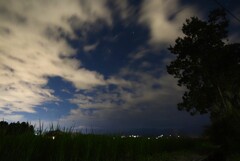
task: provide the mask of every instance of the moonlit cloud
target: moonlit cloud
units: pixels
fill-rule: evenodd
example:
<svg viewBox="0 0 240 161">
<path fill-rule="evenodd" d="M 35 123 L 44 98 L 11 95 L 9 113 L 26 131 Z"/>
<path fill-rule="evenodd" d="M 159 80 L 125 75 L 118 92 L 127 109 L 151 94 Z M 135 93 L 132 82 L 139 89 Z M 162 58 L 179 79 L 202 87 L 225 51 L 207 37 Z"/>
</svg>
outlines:
<svg viewBox="0 0 240 161">
<path fill-rule="evenodd" d="M 73 58 L 76 52 L 67 42 L 65 38 L 77 38 L 73 29 L 80 29 L 88 24 L 90 25 L 100 20 L 111 26 L 110 12 L 106 7 L 106 0 L 72 0 L 68 1 L 62 0 L 45 0 L 41 1 L 35 0 L 31 1 L 17 0 L 19 1 L 10 0 L 8 1 L 0 1 L 1 10 L 0 19 L 0 77 L 0 91 L 1 95 L 0 102 L 0 109 L 3 113 L 22 112 L 35 112 L 35 107 L 49 101 L 59 101 L 54 95 L 54 91 L 46 87 L 49 77 L 59 77 L 71 83 L 78 89 L 86 89 L 91 88 L 97 85 L 104 85 L 105 81 L 102 75 L 96 72 L 88 70 L 81 66 L 81 62 Z"/>
<path fill-rule="evenodd" d="M 15 122 L 24 120 L 25 119 L 23 115 L 13 114 L 3 114 L 5 115 L 1 114 L 0 113 L 0 118 L 5 121 Z"/>
<path fill-rule="evenodd" d="M 179 114 L 176 105 L 181 99 L 184 89 L 177 86 L 177 80 L 167 74 L 165 67 L 172 59 L 167 53 L 164 45 L 169 44 L 181 34 L 180 28 L 185 19 L 198 13 L 194 7 L 181 5 L 180 1 L 152 0 L 134 1 L 120 0 L 12 0 L 0 0 L 0 117 L 8 121 L 24 121 L 29 119 L 34 124 L 38 124 L 38 118 L 47 123 L 60 124 L 65 127 L 90 128 L 99 129 L 125 127 L 155 127 L 161 126 L 175 127 L 179 119 L 187 120 L 187 117 Z M 95 54 L 89 56 L 91 52 Z"/>
<path fill-rule="evenodd" d="M 240 26 L 240 22 L 235 18 L 231 16 L 230 17 L 230 23 L 233 24 L 232 27 L 235 28 L 235 32 L 230 32 L 229 35 L 229 39 L 230 43 L 236 43 L 240 41 L 240 32 L 239 34 L 238 30 Z M 239 20 L 240 18 L 240 7 L 236 8 L 233 12 L 233 16 L 234 14 Z"/>
<path fill-rule="evenodd" d="M 129 55 L 129 56 L 132 60 L 132 61 L 140 59 L 147 55 L 150 50 L 148 50 L 150 49 L 140 48 L 136 51 L 138 52 L 134 52 Z"/>
<path fill-rule="evenodd" d="M 144 68 L 146 68 L 151 67 L 151 63 L 150 63 L 146 61 L 145 61 L 141 63 L 141 67 Z"/>
<path fill-rule="evenodd" d="M 116 6 L 116 7 L 119 12 L 120 16 L 123 20 L 125 20 L 131 17 L 133 14 L 134 9 L 133 8 L 129 3 L 128 0 L 116 0 L 114 1 Z"/>
<path fill-rule="evenodd" d="M 151 113 L 150 111 L 158 112 L 161 113 L 161 111 L 171 110 L 170 106 L 176 108 L 176 103 L 180 102 L 180 97 L 184 90 L 183 88 L 178 87 L 175 79 L 169 75 L 165 73 L 159 78 L 149 74 L 139 71 L 132 71 L 126 68 L 119 73 L 119 76 L 123 77 L 127 75 L 131 75 L 135 80 L 128 80 L 128 84 L 120 85 L 117 86 L 113 89 L 109 89 L 106 86 L 104 90 L 95 89 L 96 91 L 89 90 L 82 94 L 76 94 L 74 99 L 69 99 L 71 103 L 75 104 L 79 107 L 71 110 L 68 116 L 62 118 L 62 121 L 70 122 L 79 120 L 80 116 L 82 121 L 86 123 L 89 118 L 86 116 L 90 115 L 94 121 L 101 119 L 106 119 L 118 117 L 124 117 L 126 110 L 129 115 L 135 115 L 128 117 L 138 117 L 147 118 L 148 116 L 144 117 L 143 111 L 147 111 Z"/>
<path fill-rule="evenodd" d="M 183 6 L 181 5 L 179 0 L 170 1 L 162 0 L 144 0 L 142 4 L 141 10 L 141 14 L 139 20 L 139 22 L 149 27 L 151 37 L 149 42 L 152 44 L 168 44 L 173 42 L 177 37 L 181 35 L 181 28 L 182 24 L 185 20 L 187 18 L 194 15 L 198 16 L 196 9 L 192 6 Z"/>
<path fill-rule="evenodd" d="M 86 52 L 90 52 L 94 50 L 95 50 L 99 43 L 97 41 L 96 43 L 88 45 L 85 45 L 83 48 L 84 51 Z"/>
<path fill-rule="evenodd" d="M 110 90 L 106 85 L 103 90 L 97 89 L 86 90 L 83 94 L 75 94 L 74 98 L 69 100 L 72 103 L 77 105 L 78 107 L 71 110 L 67 116 L 60 118 L 60 122 L 65 125 L 70 125 L 74 123 L 85 126 L 85 129 L 104 130 L 111 129 L 116 132 L 122 132 L 128 129 L 133 129 L 146 127 L 147 128 L 154 128 L 181 129 L 188 126 L 191 127 L 200 127 L 202 123 L 199 123 L 200 115 L 193 118 L 186 112 L 179 113 L 176 107 L 176 104 L 181 101 L 181 96 L 184 90 L 183 88 L 178 87 L 175 79 L 171 76 L 165 73 L 162 73 L 161 77 L 156 77 L 150 74 L 139 71 L 133 71 L 125 67 L 119 74 L 119 76 L 130 75 L 136 79 L 128 82 L 131 84 L 127 86 L 117 86 Z M 191 119 L 191 123 L 185 121 Z M 207 119 L 204 119 L 205 123 L 207 123 Z"/>
</svg>

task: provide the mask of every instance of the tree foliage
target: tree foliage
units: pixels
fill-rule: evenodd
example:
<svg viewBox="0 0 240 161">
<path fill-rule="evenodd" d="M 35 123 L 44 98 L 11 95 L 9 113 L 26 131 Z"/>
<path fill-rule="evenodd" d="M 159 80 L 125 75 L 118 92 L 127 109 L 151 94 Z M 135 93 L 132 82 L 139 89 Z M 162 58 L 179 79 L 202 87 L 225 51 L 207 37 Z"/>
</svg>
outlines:
<svg viewBox="0 0 240 161">
<path fill-rule="evenodd" d="M 24 122 L 20 123 L 21 122 L 13 123 L 15 122 L 8 124 L 8 122 L 4 121 L 0 121 L 0 135 L 15 135 L 28 134 L 32 134 L 33 136 L 34 132 L 34 127 L 28 123 Z"/>
<path fill-rule="evenodd" d="M 192 114 L 201 113 L 199 114 L 209 113 L 212 121 L 212 125 L 215 125 L 221 122 L 224 122 L 225 128 L 230 125 L 235 127 L 230 130 L 234 130 L 231 135 L 235 133 L 236 129 L 240 128 L 240 43 L 228 43 L 228 35 L 227 28 L 229 23 L 226 16 L 226 12 L 222 9 L 217 9 L 209 13 L 208 20 L 205 21 L 195 17 L 185 20 L 187 21 L 183 24 L 182 31 L 185 36 L 176 38 L 175 45 L 169 47 L 170 52 L 175 55 L 176 59 L 167 66 L 167 72 L 178 79 L 178 85 L 186 87 L 186 91 L 182 97 L 183 101 L 177 105 L 180 110 L 186 110 Z M 226 130 L 222 134 L 226 135 Z"/>
</svg>

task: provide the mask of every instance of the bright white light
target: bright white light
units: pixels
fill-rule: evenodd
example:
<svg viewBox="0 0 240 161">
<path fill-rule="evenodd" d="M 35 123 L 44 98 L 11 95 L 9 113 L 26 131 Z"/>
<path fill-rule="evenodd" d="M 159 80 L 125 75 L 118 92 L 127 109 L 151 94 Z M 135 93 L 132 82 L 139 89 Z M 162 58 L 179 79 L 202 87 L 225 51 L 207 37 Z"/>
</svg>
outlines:
<svg viewBox="0 0 240 161">
<path fill-rule="evenodd" d="M 129 135 L 130 139 L 132 136 L 132 138 L 136 138 L 140 136 L 137 135 Z"/>
<path fill-rule="evenodd" d="M 162 138 L 163 137 L 163 133 L 162 135 L 156 137 L 156 139 Z"/>
<path fill-rule="evenodd" d="M 53 141 L 55 138 L 55 136 L 52 136 Z"/>
</svg>

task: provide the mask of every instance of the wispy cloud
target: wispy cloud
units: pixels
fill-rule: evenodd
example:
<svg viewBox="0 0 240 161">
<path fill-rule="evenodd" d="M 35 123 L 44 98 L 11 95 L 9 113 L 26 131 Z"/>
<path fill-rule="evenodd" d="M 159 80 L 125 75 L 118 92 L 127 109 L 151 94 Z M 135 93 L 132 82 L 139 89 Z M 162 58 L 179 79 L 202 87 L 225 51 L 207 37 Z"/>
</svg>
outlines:
<svg viewBox="0 0 240 161">
<path fill-rule="evenodd" d="M 0 1 L 1 10 L 0 19 L 0 77 L 0 109 L 3 113 L 22 112 L 35 112 L 35 107 L 49 101 L 56 101 L 59 99 L 54 96 L 54 91 L 46 87 L 49 77 L 59 77 L 71 83 L 78 89 L 86 89 L 91 88 L 97 85 L 102 85 L 106 83 L 102 75 L 96 72 L 85 69 L 81 66 L 81 62 L 73 58 L 76 52 L 68 43 L 65 38 L 78 38 L 75 34 L 75 29 L 86 28 L 88 24 L 90 25 L 100 20 L 106 24 L 111 25 L 111 16 L 110 12 L 106 6 L 106 0 L 73 0 L 69 1 L 63 0 L 38 1 L 38 0 L 29 1 L 19 0 L 18 1 L 10 0 L 8 2 Z"/>
<path fill-rule="evenodd" d="M 148 61 L 143 61 L 140 66 L 143 68 L 148 68 L 152 66 L 151 63 L 147 62 Z"/>
<path fill-rule="evenodd" d="M 70 111 L 69 115 L 62 117 L 62 121 L 70 122 L 80 120 L 86 124 L 90 118 L 95 124 L 99 124 L 99 122 L 104 122 L 106 123 L 108 119 L 114 119 L 120 118 L 127 117 L 125 119 L 130 119 L 142 118 L 139 120 L 143 120 L 148 118 L 150 114 L 159 113 L 163 113 L 167 111 L 172 110 L 176 112 L 176 105 L 180 100 L 184 89 L 178 87 L 175 79 L 166 73 L 162 73 L 161 77 L 157 77 L 153 75 L 144 72 L 138 71 L 133 71 L 127 68 L 125 68 L 119 73 L 118 77 L 128 77 L 128 84 L 124 84 L 113 87 L 106 86 L 101 89 L 95 89 L 87 90 L 81 94 L 76 94 L 73 99 L 70 99 L 70 102 L 77 105 L 79 107 Z M 160 119 L 168 119 L 161 115 L 163 117 Z M 86 113 L 86 111 L 90 111 L 92 113 Z M 149 115 L 144 116 L 147 112 Z"/>
<path fill-rule="evenodd" d="M 70 94 L 72 93 L 67 89 L 65 88 L 61 90 L 62 92 Z"/>
<path fill-rule="evenodd" d="M 2 122 L 2 120 L 6 121 L 13 122 L 21 121 L 25 121 L 25 119 L 23 115 L 15 114 L 0 114 L 0 118 Z"/>
<path fill-rule="evenodd" d="M 119 14 L 120 14 L 120 17 L 124 20 L 131 18 L 132 18 L 134 11 L 134 10 L 133 6 L 130 5 L 128 0 L 115 0 L 114 3 L 115 1 L 116 9 L 117 9 Z"/>
<path fill-rule="evenodd" d="M 232 30 L 229 34 L 229 39 L 230 43 L 236 43 L 240 41 L 240 35 L 239 31 L 240 23 L 235 17 L 230 16 L 230 25 L 233 25 L 230 27 L 234 28 Z M 232 11 L 233 15 L 235 15 L 239 20 L 240 18 L 240 7 L 239 7 Z"/>
<path fill-rule="evenodd" d="M 139 22 L 149 27 L 151 37 L 150 38 L 149 42 L 152 44 L 168 44 L 173 42 L 176 38 L 176 37 L 181 35 L 181 27 L 186 18 L 190 18 L 188 17 L 193 16 L 199 15 L 197 14 L 197 10 L 195 7 L 191 6 L 183 6 L 181 5 L 179 0 L 170 1 L 162 0 L 144 0 L 141 7 L 141 13 L 140 15 Z"/>
<path fill-rule="evenodd" d="M 132 60 L 133 61 L 140 59 L 147 55 L 150 51 L 150 49 L 146 49 L 146 48 L 141 47 L 137 49 L 137 51 L 130 54 L 129 55 L 129 56 Z"/>
<path fill-rule="evenodd" d="M 86 52 L 90 52 L 96 49 L 99 43 L 97 41 L 96 43 L 88 45 L 85 45 L 83 48 L 84 51 Z"/>
<path fill-rule="evenodd" d="M 79 38 L 77 34 L 87 32 L 94 27 L 102 24 L 110 26 L 114 24 L 107 0 L 34 0 L 30 1 L 20 0 L 9 0 L 6 2 L 0 0 L 0 96 L 0 118 L 5 118 L 11 121 L 17 121 L 25 119 L 23 115 L 15 112 L 25 112 L 32 113 L 36 112 L 36 107 L 49 102 L 59 103 L 60 99 L 56 97 L 55 91 L 48 86 L 50 77 L 58 77 L 74 86 L 74 90 L 64 89 L 60 90 L 74 97 L 67 100 L 77 108 L 70 109 L 69 113 L 59 119 L 62 124 L 71 126 L 75 123 L 79 126 L 86 127 L 90 127 L 93 120 L 96 127 L 101 127 L 109 124 L 109 126 L 113 125 L 110 120 L 119 120 L 130 124 L 135 121 L 132 125 L 139 125 L 137 119 L 141 120 L 159 118 L 155 115 L 161 115 L 163 120 L 170 116 L 160 114 L 168 111 L 169 107 L 176 110 L 176 104 L 180 99 L 183 90 L 177 86 L 176 80 L 160 69 L 149 72 L 140 71 L 144 68 L 153 68 L 153 64 L 146 61 L 142 62 L 142 58 L 149 55 L 150 49 L 140 48 L 129 56 L 129 66 L 123 67 L 120 72 L 109 76 L 107 80 L 101 73 L 84 68 L 78 57 L 75 49 L 69 44 L 68 39 L 75 40 Z M 179 27 L 188 15 L 194 13 L 193 9 L 184 9 L 176 0 L 175 3 L 161 0 L 144 0 L 141 6 L 139 22 L 149 27 L 150 33 L 150 43 L 168 43 L 174 39 L 179 33 Z M 131 21 L 127 22 L 130 17 L 136 21 L 136 13 L 127 0 L 118 0 L 113 3 L 119 8 L 113 8 L 120 12 L 121 19 L 125 24 L 133 22 Z M 93 44 L 89 44 L 83 47 L 84 51 L 88 52 L 96 49 L 101 42 Z M 122 33 L 112 33 L 116 35 L 109 38 L 103 41 L 113 42 L 117 42 Z M 130 68 L 131 61 L 137 64 L 140 68 Z M 44 105 L 41 110 L 51 111 Z M 45 122 L 53 122 L 50 119 Z M 33 123 L 38 123 L 36 119 Z M 76 93 L 70 93 L 75 90 Z M 159 75 L 156 76 L 157 71 Z"/>
</svg>

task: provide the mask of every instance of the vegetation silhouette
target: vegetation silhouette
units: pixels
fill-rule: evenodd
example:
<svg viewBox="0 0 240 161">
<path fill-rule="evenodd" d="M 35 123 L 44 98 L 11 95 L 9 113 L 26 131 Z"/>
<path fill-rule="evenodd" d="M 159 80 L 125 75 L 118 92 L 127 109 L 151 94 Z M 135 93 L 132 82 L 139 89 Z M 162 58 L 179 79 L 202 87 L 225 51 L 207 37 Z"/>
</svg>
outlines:
<svg viewBox="0 0 240 161">
<path fill-rule="evenodd" d="M 175 45 L 169 47 L 170 52 L 175 55 L 176 59 L 171 62 L 167 67 L 167 72 L 178 79 L 178 85 L 186 87 L 186 90 L 182 98 L 183 100 L 178 106 L 179 110 L 185 110 L 189 112 L 193 115 L 198 113 L 202 114 L 206 113 L 210 113 L 211 125 L 207 131 L 213 141 L 222 147 L 222 152 L 237 150 L 240 143 L 240 72 L 240 43 L 230 43 L 228 40 L 228 33 L 227 29 L 229 22 L 224 9 L 215 9 L 209 13 L 208 20 L 201 20 L 197 17 L 192 17 L 183 24 L 182 31 L 185 36 L 176 38 Z"/>
<path fill-rule="evenodd" d="M 23 123 L 18 122 L 14 123 L 15 122 L 8 124 L 8 122 L 4 121 L 0 121 L 0 134 L 3 135 L 18 135 L 27 134 L 34 135 L 34 129 L 33 125 L 28 124 L 30 123 L 22 122 Z"/>
<path fill-rule="evenodd" d="M 195 138 L 167 136 L 157 137 L 132 137 L 116 135 L 101 135 L 76 133 L 72 129 L 60 128 L 60 126 L 54 127 L 53 125 L 47 130 L 42 131 L 42 133 L 35 133 L 38 135 L 33 135 L 32 131 L 31 131 L 34 126 L 32 126 L 27 123 L 8 123 L 3 120 L 0 124 L 1 133 L 0 134 L 0 160 L 3 161 L 44 161 L 42 160 L 51 161 L 93 161 L 97 160 L 102 161 L 146 161 L 152 161 L 159 160 L 166 161 L 175 160 L 203 160 L 208 154 L 216 149 L 216 146 L 212 145 L 207 139 L 201 138 Z M 209 161 L 209 159 L 213 158 L 218 161 L 220 161 L 224 156 L 220 153 L 214 153 L 204 160 Z M 239 160 L 240 156 L 238 155 L 233 157 L 230 161 Z M 17 129 L 7 133 L 11 126 Z M 29 136 L 29 130 L 25 130 L 27 126 L 31 132 Z M 35 132 L 39 131 L 35 128 Z"/>
</svg>

